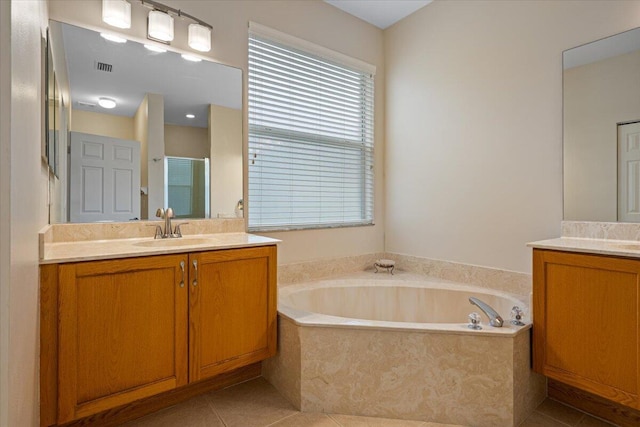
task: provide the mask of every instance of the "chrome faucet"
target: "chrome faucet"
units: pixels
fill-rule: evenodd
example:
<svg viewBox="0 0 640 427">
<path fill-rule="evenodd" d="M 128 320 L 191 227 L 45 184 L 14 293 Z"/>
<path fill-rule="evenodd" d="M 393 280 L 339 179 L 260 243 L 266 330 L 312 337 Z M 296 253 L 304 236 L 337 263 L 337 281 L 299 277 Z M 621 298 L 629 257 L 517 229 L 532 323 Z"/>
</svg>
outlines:
<svg viewBox="0 0 640 427">
<path fill-rule="evenodd" d="M 474 297 L 470 297 L 469 301 L 472 305 L 476 305 L 479 309 L 483 311 L 486 316 L 490 318 L 490 325 L 496 327 L 502 327 L 504 322 L 500 315 L 490 306 L 484 302 Z"/>
<path fill-rule="evenodd" d="M 172 231 L 171 220 L 175 215 L 172 208 L 168 207 L 166 210 L 162 208 L 157 209 L 156 213 L 156 217 L 163 218 L 165 221 L 164 231 L 158 233 L 158 229 L 161 226 L 157 226 L 156 231 L 155 238 L 165 238 L 182 237 L 179 231 L 179 227 L 176 227 L 177 234 Z"/>
</svg>

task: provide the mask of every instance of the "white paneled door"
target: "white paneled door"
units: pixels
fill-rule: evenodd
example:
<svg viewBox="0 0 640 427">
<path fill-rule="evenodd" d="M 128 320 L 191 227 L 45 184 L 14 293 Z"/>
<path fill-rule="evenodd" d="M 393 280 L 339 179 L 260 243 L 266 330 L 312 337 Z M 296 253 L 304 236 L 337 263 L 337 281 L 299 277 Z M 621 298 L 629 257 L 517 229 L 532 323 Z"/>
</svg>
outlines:
<svg viewBox="0 0 640 427">
<path fill-rule="evenodd" d="M 618 221 L 629 222 L 640 222 L 640 122 L 630 123 L 631 124 L 618 125 Z"/>
<path fill-rule="evenodd" d="M 140 142 L 75 132 L 71 132 L 70 177 L 70 222 L 127 221 L 140 218 Z"/>
</svg>

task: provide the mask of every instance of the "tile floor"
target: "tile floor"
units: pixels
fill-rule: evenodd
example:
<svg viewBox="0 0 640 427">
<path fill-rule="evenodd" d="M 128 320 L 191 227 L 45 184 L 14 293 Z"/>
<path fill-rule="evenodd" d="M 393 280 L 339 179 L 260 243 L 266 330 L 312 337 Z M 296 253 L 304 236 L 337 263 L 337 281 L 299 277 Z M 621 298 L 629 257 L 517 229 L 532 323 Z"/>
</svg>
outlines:
<svg viewBox="0 0 640 427">
<path fill-rule="evenodd" d="M 126 427 L 277 427 L 446 427 L 450 425 L 428 422 L 399 420 L 330 414 L 303 413 L 298 411 L 285 399 L 262 377 L 232 387 L 196 397 L 180 404 L 155 413 L 126 424 Z M 611 427 L 611 425 L 548 398 L 537 409 L 520 427 Z"/>
</svg>

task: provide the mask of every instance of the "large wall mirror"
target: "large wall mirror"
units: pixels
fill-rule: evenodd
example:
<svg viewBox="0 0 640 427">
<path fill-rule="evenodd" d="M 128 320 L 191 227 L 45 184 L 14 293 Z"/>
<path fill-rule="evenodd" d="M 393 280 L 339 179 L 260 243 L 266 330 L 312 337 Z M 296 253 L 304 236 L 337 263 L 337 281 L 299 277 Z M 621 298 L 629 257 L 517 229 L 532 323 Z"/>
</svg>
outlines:
<svg viewBox="0 0 640 427">
<path fill-rule="evenodd" d="M 564 219 L 573 221 L 640 222 L 640 28 L 565 51 L 563 55 L 564 149 Z"/>
<path fill-rule="evenodd" d="M 179 218 L 225 218 L 242 216 L 243 177 L 242 132 L 242 73 L 240 69 L 165 50 L 157 43 L 147 45 L 133 41 L 116 38 L 80 27 L 51 21 L 50 34 L 55 72 L 66 107 L 59 131 L 62 154 L 58 160 L 58 177 L 51 186 L 50 222 L 98 222 L 154 219 L 157 208 L 171 206 Z"/>
</svg>

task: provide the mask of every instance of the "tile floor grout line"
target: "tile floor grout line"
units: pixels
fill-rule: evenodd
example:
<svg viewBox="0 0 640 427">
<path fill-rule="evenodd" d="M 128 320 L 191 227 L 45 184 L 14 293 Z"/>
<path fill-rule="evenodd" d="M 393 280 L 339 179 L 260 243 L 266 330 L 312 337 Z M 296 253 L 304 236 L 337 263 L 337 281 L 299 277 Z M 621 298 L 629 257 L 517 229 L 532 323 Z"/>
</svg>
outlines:
<svg viewBox="0 0 640 427">
<path fill-rule="evenodd" d="M 333 414 L 327 414 L 328 417 L 335 423 L 339 426 L 342 427 L 344 427 L 342 423 L 341 423 L 337 420 L 335 418 L 334 419 L 332 415 L 335 415 Z"/>
<path fill-rule="evenodd" d="M 565 426 L 570 427 L 575 427 L 575 425 L 569 424 L 565 422 L 544 413 L 540 411 L 536 410 L 533 412 L 537 412 L 540 415 L 544 417 L 557 422 Z M 530 416 L 524 420 L 527 421 L 527 420 Z M 580 420 L 582 419 L 581 417 Z"/>
<path fill-rule="evenodd" d="M 229 427 L 229 426 L 215 408 L 208 396 L 204 396 L 206 403 L 209 408 L 220 421 L 223 425 L 225 427 Z"/>
<path fill-rule="evenodd" d="M 271 423 L 265 425 L 264 427 L 268 427 L 283 421 L 286 419 L 287 419 L 302 413 L 303 412 L 299 411 L 298 412 L 288 415 L 278 420 Z"/>
</svg>

